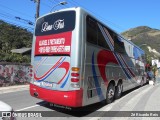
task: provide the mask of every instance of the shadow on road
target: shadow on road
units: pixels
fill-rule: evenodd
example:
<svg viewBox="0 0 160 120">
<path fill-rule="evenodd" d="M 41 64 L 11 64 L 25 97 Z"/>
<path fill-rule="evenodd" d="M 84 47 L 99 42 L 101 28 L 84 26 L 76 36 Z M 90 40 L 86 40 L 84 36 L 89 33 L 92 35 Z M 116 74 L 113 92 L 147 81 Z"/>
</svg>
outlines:
<svg viewBox="0 0 160 120">
<path fill-rule="evenodd" d="M 43 101 L 36 104 L 40 104 L 38 105 L 45 107 L 51 110 L 52 111 L 53 109 L 53 114 L 56 114 L 55 117 L 92 117 L 90 116 L 94 117 L 95 115 L 95 118 L 97 114 L 98 116 L 98 112 L 94 112 L 105 106 L 106 105 L 105 102 L 101 102 L 90 105 L 84 107 L 78 108 L 71 108 L 63 106 L 52 104 L 51 104 L 47 102 Z M 140 87 L 136 87 L 136 88 L 129 90 L 123 93 L 122 96 L 123 97 L 130 93 L 139 88 Z M 99 112 L 101 112 L 100 110 Z"/>
<path fill-rule="evenodd" d="M 37 104 L 46 108 L 51 109 L 48 111 L 52 110 L 51 111 L 53 110 L 53 114 L 55 114 L 55 117 L 81 117 L 85 116 L 90 115 L 105 105 L 102 103 L 97 103 L 83 107 L 77 108 L 71 108 L 63 106 L 52 104 L 48 103 L 44 101 L 41 102 L 37 103 Z"/>
</svg>

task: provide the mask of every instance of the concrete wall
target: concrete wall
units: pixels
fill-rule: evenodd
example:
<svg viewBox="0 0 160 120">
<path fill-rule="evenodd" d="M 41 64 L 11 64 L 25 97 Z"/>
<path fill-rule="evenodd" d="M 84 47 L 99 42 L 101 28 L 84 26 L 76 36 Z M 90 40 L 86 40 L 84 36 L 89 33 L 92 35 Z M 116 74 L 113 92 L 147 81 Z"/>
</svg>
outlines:
<svg viewBox="0 0 160 120">
<path fill-rule="evenodd" d="M 30 80 L 30 72 L 32 72 L 32 71 L 29 64 L 18 64 L 4 63 L 0 63 L 0 87 L 12 85 L 23 84 L 28 84 Z"/>
</svg>

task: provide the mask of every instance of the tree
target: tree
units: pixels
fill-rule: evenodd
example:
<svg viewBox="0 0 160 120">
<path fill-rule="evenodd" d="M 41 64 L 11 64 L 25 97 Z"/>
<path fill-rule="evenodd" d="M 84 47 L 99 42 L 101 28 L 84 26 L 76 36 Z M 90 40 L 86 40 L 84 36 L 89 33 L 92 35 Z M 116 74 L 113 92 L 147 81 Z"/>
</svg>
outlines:
<svg viewBox="0 0 160 120">
<path fill-rule="evenodd" d="M 25 56 L 12 54 L 11 51 L 13 49 L 17 49 L 25 47 L 31 47 L 32 40 L 32 36 L 33 36 L 31 32 L 27 31 L 27 30 L 10 24 L 6 23 L 5 22 L 0 20 L 0 56 L 1 54 L 0 59 L 0 61 L 15 62 L 30 62 L 30 56 Z"/>
</svg>

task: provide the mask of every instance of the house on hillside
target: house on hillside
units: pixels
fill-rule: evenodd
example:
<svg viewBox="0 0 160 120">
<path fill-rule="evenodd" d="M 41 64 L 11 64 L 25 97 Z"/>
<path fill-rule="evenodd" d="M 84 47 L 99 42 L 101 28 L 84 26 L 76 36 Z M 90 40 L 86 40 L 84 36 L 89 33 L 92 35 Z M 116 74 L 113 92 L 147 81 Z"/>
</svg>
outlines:
<svg viewBox="0 0 160 120">
<path fill-rule="evenodd" d="M 19 49 L 12 49 L 11 52 L 14 53 L 25 55 L 31 55 L 31 48 L 21 48 Z"/>
</svg>

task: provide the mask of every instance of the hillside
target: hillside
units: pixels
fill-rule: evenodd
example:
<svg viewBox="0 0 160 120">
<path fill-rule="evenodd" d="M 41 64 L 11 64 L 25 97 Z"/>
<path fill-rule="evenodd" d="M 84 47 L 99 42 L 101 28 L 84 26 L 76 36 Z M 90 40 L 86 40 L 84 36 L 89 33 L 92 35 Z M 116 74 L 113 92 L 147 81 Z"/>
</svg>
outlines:
<svg viewBox="0 0 160 120">
<path fill-rule="evenodd" d="M 11 53 L 12 48 L 13 49 L 17 49 L 25 47 L 31 47 L 32 39 L 32 33 L 26 30 L 4 22 L 0 20 L 0 61 L 13 62 L 30 62 L 30 56 L 23 56 L 19 54 L 15 54 Z M 141 48 L 145 50 L 148 55 L 155 58 L 155 56 L 151 53 L 147 47 L 148 46 L 154 49 L 158 52 L 160 52 L 160 30 L 151 28 L 146 26 L 138 26 L 140 27 L 133 28 L 126 31 L 122 33 L 123 36 L 128 39 L 132 39 L 132 43 L 133 42 L 139 46 L 143 44 L 147 44 L 147 46 L 142 46 Z"/>
<path fill-rule="evenodd" d="M 121 34 L 126 38 L 133 40 L 131 41 L 133 42 L 139 46 L 141 46 L 143 44 L 147 44 L 147 46 L 144 46 L 140 47 L 145 50 L 145 51 L 153 57 L 154 57 L 151 53 L 150 54 L 148 49 L 147 48 L 148 45 L 149 46 L 153 49 L 154 49 L 158 52 L 160 52 L 160 30 L 151 28 L 146 26 L 138 26 L 140 27 L 133 28 L 126 31 Z"/>
<path fill-rule="evenodd" d="M 6 23 L 5 22 L 0 20 L 0 61 L 11 62 L 30 62 L 30 56 L 23 56 L 19 54 L 15 54 L 11 53 L 12 48 L 13 49 L 17 49 L 25 47 L 31 47 L 32 39 L 32 33 L 28 31 L 25 29 L 23 29 L 19 27 L 17 27 L 13 25 Z"/>
</svg>

